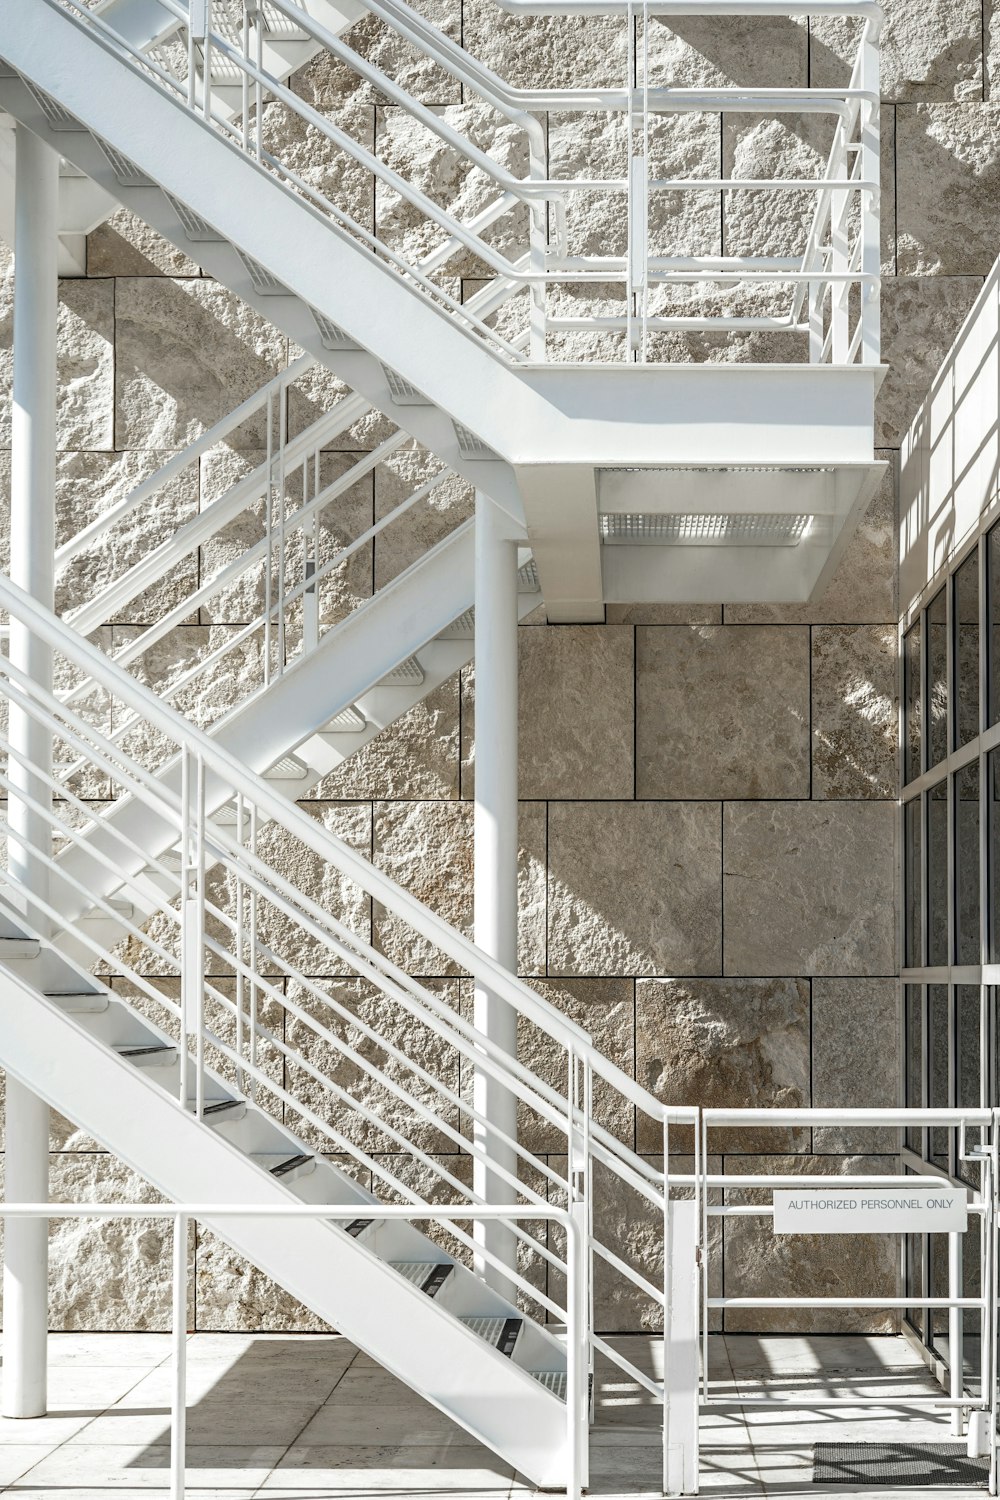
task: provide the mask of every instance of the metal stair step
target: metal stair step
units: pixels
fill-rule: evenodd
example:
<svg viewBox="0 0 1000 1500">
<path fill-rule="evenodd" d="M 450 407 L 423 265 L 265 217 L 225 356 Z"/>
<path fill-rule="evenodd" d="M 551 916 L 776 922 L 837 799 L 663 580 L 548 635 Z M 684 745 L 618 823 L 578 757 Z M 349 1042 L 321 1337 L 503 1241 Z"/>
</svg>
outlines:
<svg viewBox="0 0 1000 1500">
<path fill-rule="evenodd" d="M 37 940 L 26 938 L 0 938 L 0 962 L 30 959 L 38 957 L 41 951 L 41 943 Z"/>
<path fill-rule="evenodd" d="M 263 1154 L 253 1153 L 250 1159 L 267 1171 L 275 1178 L 288 1182 L 313 1172 L 316 1166 L 316 1157 L 306 1153 L 299 1153 L 289 1156 L 272 1153 Z"/>
<path fill-rule="evenodd" d="M 348 1223 L 345 1227 L 348 1234 L 357 1239 L 361 1237 L 375 1222 L 373 1219 L 358 1218 Z"/>
<path fill-rule="evenodd" d="M 95 991 L 85 991 L 77 993 L 46 993 L 46 997 L 59 1007 L 65 1014 L 98 1014 L 107 1010 L 110 1002 L 107 993 Z"/>
<path fill-rule="evenodd" d="M 225 1116 L 227 1120 L 237 1118 L 243 1118 L 246 1113 L 246 1100 L 233 1098 L 212 1101 L 204 1104 L 203 1109 L 203 1116 L 215 1118 Z"/>
<path fill-rule="evenodd" d="M 459 1321 L 484 1341 L 508 1358 L 512 1355 L 523 1320 L 519 1318 L 507 1317 L 462 1317 Z"/>
<path fill-rule="evenodd" d="M 531 1377 L 560 1400 L 565 1401 L 567 1396 L 568 1376 L 566 1371 L 530 1371 Z"/>
<path fill-rule="evenodd" d="M 389 1262 L 392 1269 L 433 1298 L 436 1295 L 453 1268 L 450 1262 L 435 1263 L 431 1262 Z"/>
<path fill-rule="evenodd" d="M 177 1048 L 171 1045 L 157 1044 L 142 1044 L 127 1043 L 123 1044 L 115 1044 L 113 1050 L 120 1056 L 141 1067 L 154 1067 L 171 1065 L 177 1058 Z"/>
</svg>

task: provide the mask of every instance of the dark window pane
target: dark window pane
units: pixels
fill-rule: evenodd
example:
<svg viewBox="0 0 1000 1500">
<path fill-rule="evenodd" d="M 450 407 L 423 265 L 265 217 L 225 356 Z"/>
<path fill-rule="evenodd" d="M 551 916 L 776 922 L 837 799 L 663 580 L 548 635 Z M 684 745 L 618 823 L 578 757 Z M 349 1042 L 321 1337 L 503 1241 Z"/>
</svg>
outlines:
<svg viewBox="0 0 1000 1500">
<path fill-rule="evenodd" d="M 923 962 L 922 935 L 922 874 L 921 853 L 922 843 L 921 798 L 917 796 L 905 805 L 904 815 L 905 865 L 905 911 L 906 915 L 905 932 L 905 963 L 907 967 L 921 967 Z"/>
<path fill-rule="evenodd" d="M 928 708 L 928 767 L 933 766 L 944 760 L 948 753 L 948 682 L 947 659 L 947 613 L 946 592 L 943 588 L 930 603 L 927 612 L 927 645 L 928 677 L 927 686 Z"/>
<path fill-rule="evenodd" d="M 989 532 L 986 539 L 989 600 L 990 637 L 989 648 L 990 711 L 988 720 L 991 724 L 1000 721 L 1000 524 Z"/>
<path fill-rule="evenodd" d="M 956 670 L 955 712 L 956 716 L 956 746 L 961 746 L 976 737 L 979 732 L 979 587 L 978 550 L 974 549 L 955 573 L 954 592 Z"/>
<path fill-rule="evenodd" d="M 949 962 L 948 881 L 948 818 L 947 783 L 942 781 L 932 788 L 928 797 L 928 857 L 927 861 L 928 941 L 928 963 L 932 966 L 946 966 Z"/>
<path fill-rule="evenodd" d="M 919 619 L 905 635 L 903 644 L 904 666 L 904 781 L 908 783 L 921 775 L 921 753 L 920 744 L 922 712 L 921 642 L 922 636 L 921 621 Z"/>
<path fill-rule="evenodd" d="M 958 1053 L 956 1088 L 956 1106 L 978 1108 L 981 1101 L 981 1029 L 982 993 L 979 986 L 964 985 L 956 988 L 957 1033 Z M 970 1144 L 975 1144 L 974 1136 L 970 1133 Z"/>
<path fill-rule="evenodd" d="M 977 762 L 963 768 L 954 779 L 956 795 L 956 843 L 955 876 L 956 961 L 961 964 L 977 964 L 981 961 L 979 911 L 980 895 L 979 808 L 979 768 Z"/>
<path fill-rule="evenodd" d="M 907 1108 L 920 1108 L 924 1106 L 923 1033 L 923 988 L 918 985 L 907 985 L 905 989 L 904 1018 L 905 1030 L 905 1103 Z M 918 1128 L 907 1131 L 907 1145 L 919 1154 L 924 1155 L 923 1129 Z"/>
<path fill-rule="evenodd" d="M 991 962 L 997 962 L 997 955 L 1000 951 L 1000 752 L 993 750 L 987 758 L 987 808 L 989 819 L 989 907 L 990 917 L 989 950 Z"/>
<path fill-rule="evenodd" d="M 950 1068 L 948 988 L 944 985 L 930 985 L 928 989 L 928 1108 L 949 1108 L 949 1072 Z M 930 1129 L 930 1156 L 938 1165 L 948 1167 L 948 1130 L 942 1127 Z"/>
</svg>

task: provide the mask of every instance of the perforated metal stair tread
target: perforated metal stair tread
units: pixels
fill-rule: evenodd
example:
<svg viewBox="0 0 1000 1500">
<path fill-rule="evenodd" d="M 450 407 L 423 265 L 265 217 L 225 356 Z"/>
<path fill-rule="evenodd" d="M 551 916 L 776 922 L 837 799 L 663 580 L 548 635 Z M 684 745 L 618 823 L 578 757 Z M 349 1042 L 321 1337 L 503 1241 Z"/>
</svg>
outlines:
<svg viewBox="0 0 1000 1500">
<path fill-rule="evenodd" d="M 392 1269 L 432 1297 L 436 1295 L 452 1270 L 452 1263 L 412 1262 L 390 1262 Z"/>
<path fill-rule="evenodd" d="M 314 1158 L 308 1154 L 300 1153 L 281 1161 L 269 1169 L 272 1176 L 283 1177 L 309 1164 L 314 1164 Z"/>
<path fill-rule="evenodd" d="M 567 1371 L 531 1371 L 532 1378 L 559 1399 L 565 1402 L 567 1393 L 568 1380 Z"/>
<path fill-rule="evenodd" d="M 358 1218 L 348 1223 L 345 1227 L 348 1234 L 355 1238 L 360 1237 L 364 1232 L 368 1228 L 374 1223 L 373 1219 Z"/>
<path fill-rule="evenodd" d="M 240 1099 L 227 1099 L 204 1104 L 203 1113 L 204 1117 L 215 1116 L 238 1109 L 245 1109 L 245 1101 Z"/>
<path fill-rule="evenodd" d="M 523 1320 L 519 1318 L 489 1317 L 462 1317 L 459 1321 L 484 1341 L 508 1358 L 512 1355 Z"/>
</svg>

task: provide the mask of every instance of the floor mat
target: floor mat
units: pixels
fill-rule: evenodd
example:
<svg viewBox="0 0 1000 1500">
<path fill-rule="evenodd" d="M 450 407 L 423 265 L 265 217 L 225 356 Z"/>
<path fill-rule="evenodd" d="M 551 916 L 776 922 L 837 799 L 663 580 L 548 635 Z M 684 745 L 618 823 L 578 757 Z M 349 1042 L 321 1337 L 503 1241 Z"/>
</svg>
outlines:
<svg viewBox="0 0 1000 1500">
<path fill-rule="evenodd" d="M 820 1484 L 859 1484 L 888 1487 L 987 1487 L 989 1468 L 989 1457 L 969 1459 L 964 1443 L 912 1443 L 842 1442 L 838 1443 L 817 1443 L 814 1447 L 814 1482 Z"/>
</svg>

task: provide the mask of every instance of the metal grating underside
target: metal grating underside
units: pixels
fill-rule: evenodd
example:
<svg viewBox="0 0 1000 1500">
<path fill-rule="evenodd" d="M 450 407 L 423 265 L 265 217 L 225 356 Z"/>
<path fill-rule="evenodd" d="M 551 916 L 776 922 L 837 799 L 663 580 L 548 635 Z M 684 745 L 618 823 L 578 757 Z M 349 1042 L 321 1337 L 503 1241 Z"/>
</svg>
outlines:
<svg viewBox="0 0 1000 1500">
<path fill-rule="evenodd" d="M 65 109 L 58 101 L 48 94 L 25 76 L 23 82 L 43 111 L 51 129 L 55 131 L 70 131 L 81 132 L 87 128 Z"/>
<path fill-rule="evenodd" d="M 349 706 L 333 717 L 325 727 L 325 732 L 335 732 L 358 733 L 365 729 L 367 722 L 360 710 L 353 706 Z"/>
<path fill-rule="evenodd" d="M 195 214 L 184 204 L 179 200 L 171 196 L 169 200 L 177 215 L 185 232 L 186 237 L 194 242 L 202 242 L 219 241 L 221 237 L 208 223 Z"/>
<path fill-rule="evenodd" d="M 519 592 L 538 592 L 540 588 L 537 567 L 534 558 L 530 558 L 518 569 L 518 584 Z"/>
<path fill-rule="evenodd" d="M 138 166 L 102 138 L 94 136 L 96 143 L 110 164 L 118 181 L 125 187 L 136 187 L 153 186 L 151 181 Z"/>
<path fill-rule="evenodd" d="M 462 456 L 470 460 L 499 461 L 499 456 L 492 448 L 487 445 L 470 429 L 463 424 L 453 419 L 453 426 Z"/>
<path fill-rule="evenodd" d="M 399 404 L 416 404 L 425 405 L 430 404 L 425 396 L 420 391 L 387 365 L 383 364 L 382 367 L 393 401 Z"/>
<path fill-rule="evenodd" d="M 424 673 L 416 657 L 411 655 L 379 680 L 379 686 L 394 686 L 406 684 L 422 684 L 424 680 Z"/>
<path fill-rule="evenodd" d="M 561 1400 L 565 1401 L 567 1392 L 568 1378 L 566 1371 L 533 1371 L 531 1376 L 541 1385 Z"/>
<path fill-rule="evenodd" d="M 391 1262 L 391 1267 L 400 1275 L 415 1285 L 422 1288 L 430 1273 L 433 1268 L 433 1263 L 425 1262 Z"/>
<path fill-rule="evenodd" d="M 694 514 L 602 513 L 599 518 L 602 542 L 612 545 L 634 545 L 638 544 L 736 546 L 797 546 L 808 533 L 813 517 L 809 515 L 792 515 L 781 513 L 748 513 L 734 514 L 716 513 Z"/>
<path fill-rule="evenodd" d="M 468 639 L 474 637 L 475 619 L 474 609 L 470 609 L 465 612 L 439 633 L 437 639 L 442 640 L 451 640 Z"/>
<path fill-rule="evenodd" d="M 283 283 L 257 261 L 241 250 L 237 250 L 240 260 L 249 274 L 258 293 L 266 295 L 272 295 L 285 293 L 286 289 Z"/>
<path fill-rule="evenodd" d="M 486 1342 L 494 1346 L 498 1343 L 507 1320 L 502 1317 L 462 1317 L 459 1321 Z"/>
<path fill-rule="evenodd" d="M 320 335 L 324 347 L 333 350 L 356 350 L 358 346 L 344 330 L 314 308 L 310 310 Z"/>
<path fill-rule="evenodd" d="M 299 758 L 292 754 L 288 754 L 273 764 L 265 774 L 266 779 L 272 780 L 291 779 L 304 779 L 308 773 L 308 766 Z"/>
<path fill-rule="evenodd" d="M 988 1482 L 989 1458 L 968 1458 L 965 1443 L 894 1443 L 880 1442 L 844 1443 L 819 1443 L 814 1446 L 813 1482 L 819 1484 L 854 1484 L 877 1487 L 932 1487 L 985 1488 Z"/>
</svg>

